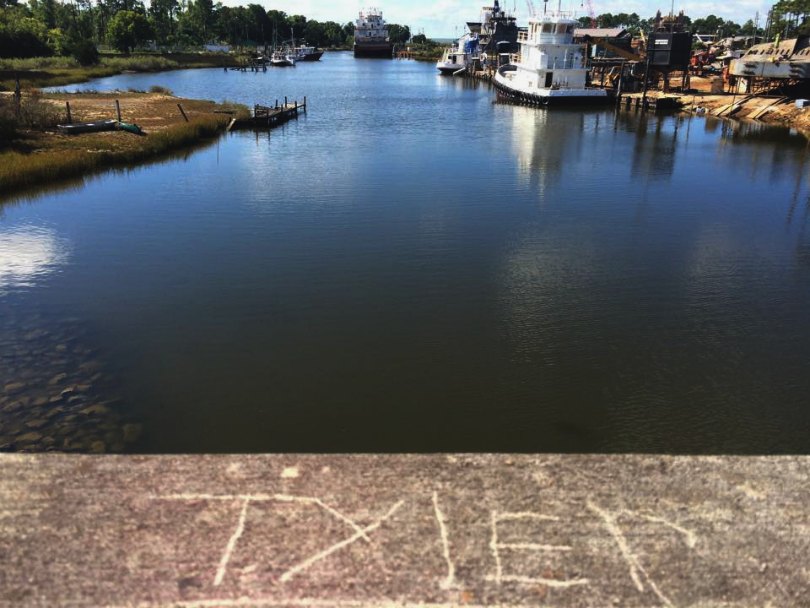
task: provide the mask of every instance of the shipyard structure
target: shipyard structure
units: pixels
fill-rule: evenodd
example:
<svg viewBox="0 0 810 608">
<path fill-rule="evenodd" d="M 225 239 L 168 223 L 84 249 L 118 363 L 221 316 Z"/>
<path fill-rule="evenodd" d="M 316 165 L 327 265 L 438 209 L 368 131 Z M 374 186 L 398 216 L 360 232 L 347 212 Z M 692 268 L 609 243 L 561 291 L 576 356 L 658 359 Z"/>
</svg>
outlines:
<svg viewBox="0 0 810 608">
<path fill-rule="evenodd" d="M 393 46 L 389 38 L 388 30 L 381 10 L 374 8 L 369 8 L 361 11 L 355 25 L 354 57 L 393 58 Z"/>
</svg>

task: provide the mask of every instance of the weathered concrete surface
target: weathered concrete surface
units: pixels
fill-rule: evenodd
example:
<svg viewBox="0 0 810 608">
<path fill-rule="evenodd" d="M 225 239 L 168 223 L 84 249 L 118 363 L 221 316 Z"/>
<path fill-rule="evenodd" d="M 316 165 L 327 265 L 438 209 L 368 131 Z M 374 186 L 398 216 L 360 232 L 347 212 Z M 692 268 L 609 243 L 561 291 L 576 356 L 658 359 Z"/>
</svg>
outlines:
<svg viewBox="0 0 810 608">
<path fill-rule="evenodd" d="M 132 457 L 44 455 L 4 455 L 0 459 L 0 606 L 187 606 L 308 606 L 346 608 L 366 606 L 493 606 L 604 607 L 703 606 L 707 607 L 810 606 L 810 457 L 753 458 L 683 458 L 640 456 L 523 456 L 495 455 L 377 456 L 248 456 Z"/>
</svg>

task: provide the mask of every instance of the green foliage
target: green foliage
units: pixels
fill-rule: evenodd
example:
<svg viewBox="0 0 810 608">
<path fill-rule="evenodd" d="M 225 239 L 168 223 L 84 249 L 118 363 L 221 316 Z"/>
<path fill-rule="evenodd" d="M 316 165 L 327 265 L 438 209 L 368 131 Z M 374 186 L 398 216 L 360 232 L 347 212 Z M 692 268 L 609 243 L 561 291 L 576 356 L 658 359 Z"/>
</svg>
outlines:
<svg viewBox="0 0 810 608">
<path fill-rule="evenodd" d="M 398 24 L 389 24 L 388 26 L 389 38 L 392 43 L 406 43 L 410 38 L 410 30 L 408 26 L 402 26 Z"/>
<path fill-rule="evenodd" d="M 99 62 L 99 53 L 95 44 L 89 40 L 79 40 L 69 46 L 68 49 L 69 53 L 80 65 L 85 66 L 97 65 Z"/>
<path fill-rule="evenodd" d="M 0 58 L 48 56 L 53 52 L 48 43 L 48 29 L 41 21 L 31 16 L 22 8 L 0 9 Z"/>
<path fill-rule="evenodd" d="M 115 16 L 110 20 L 107 31 L 107 37 L 108 41 L 114 48 L 123 52 L 128 53 L 135 49 L 135 47 L 149 40 L 153 35 L 152 27 L 144 15 L 132 11 L 122 10 L 115 14 Z"/>
<path fill-rule="evenodd" d="M 411 41 L 415 44 L 427 44 L 429 41 L 425 34 L 418 34 L 414 36 L 413 36 Z"/>
</svg>

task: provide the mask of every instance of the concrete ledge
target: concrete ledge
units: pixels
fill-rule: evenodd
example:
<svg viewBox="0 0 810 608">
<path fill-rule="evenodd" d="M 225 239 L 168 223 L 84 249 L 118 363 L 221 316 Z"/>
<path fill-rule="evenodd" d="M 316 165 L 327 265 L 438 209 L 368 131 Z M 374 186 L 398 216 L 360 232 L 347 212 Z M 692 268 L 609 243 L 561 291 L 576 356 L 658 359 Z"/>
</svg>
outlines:
<svg viewBox="0 0 810 608">
<path fill-rule="evenodd" d="M 469 606 L 626 607 L 691 606 L 711 607 L 808 606 L 810 583 L 810 457 L 513 456 L 509 455 L 349 456 L 310 455 L 141 457 L 129 456 L 2 455 L 0 461 L 0 606 L 260 607 Z"/>
</svg>

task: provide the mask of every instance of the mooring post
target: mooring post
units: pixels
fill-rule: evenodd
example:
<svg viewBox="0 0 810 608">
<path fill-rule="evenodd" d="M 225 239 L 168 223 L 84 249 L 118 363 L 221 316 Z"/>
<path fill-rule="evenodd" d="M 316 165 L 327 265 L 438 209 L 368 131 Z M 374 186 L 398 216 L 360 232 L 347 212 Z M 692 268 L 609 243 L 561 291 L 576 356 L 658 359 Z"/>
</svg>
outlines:
<svg viewBox="0 0 810 608">
<path fill-rule="evenodd" d="M 72 118 L 70 105 L 69 101 L 66 101 L 66 108 L 67 124 L 72 124 Z"/>
<path fill-rule="evenodd" d="M 120 108 L 120 104 L 118 99 L 116 99 L 115 102 L 118 123 L 122 121 L 121 111 Z"/>
<path fill-rule="evenodd" d="M 288 100 L 287 96 L 285 96 L 284 101 L 284 106 L 285 110 L 288 104 Z"/>
<path fill-rule="evenodd" d="M 304 95 L 303 106 L 304 111 L 306 111 L 307 105 L 307 97 L 305 96 Z"/>
<path fill-rule="evenodd" d="M 21 86 L 20 81 L 19 74 L 15 72 L 15 89 L 14 96 L 15 116 L 16 120 L 20 118 L 21 108 Z"/>
<path fill-rule="evenodd" d="M 189 120 L 187 116 L 180 103 L 178 103 L 177 106 L 181 113 L 185 121 L 185 122 L 189 122 Z"/>
</svg>

